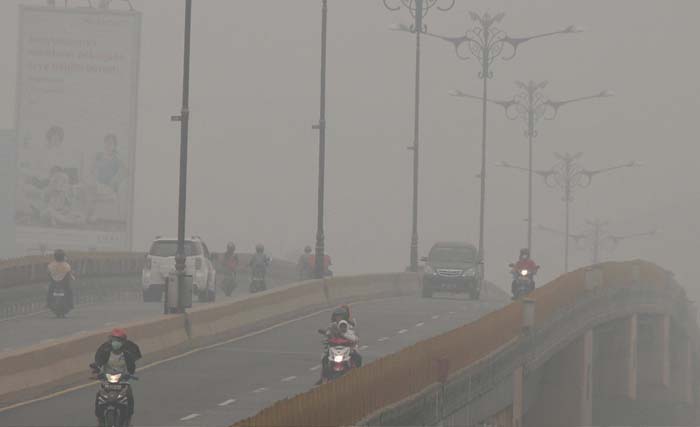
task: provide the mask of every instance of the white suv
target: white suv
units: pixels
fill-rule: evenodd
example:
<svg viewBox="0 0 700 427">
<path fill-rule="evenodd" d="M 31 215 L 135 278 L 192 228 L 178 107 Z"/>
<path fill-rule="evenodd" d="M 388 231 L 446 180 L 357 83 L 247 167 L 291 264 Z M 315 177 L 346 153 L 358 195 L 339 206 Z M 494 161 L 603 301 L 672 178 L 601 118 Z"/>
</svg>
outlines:
<svg viewBox="0 0 700 427">
<path fill-rule="evenodd" d="M 146 260 L 142 276 L 143 298 L 144 302 L 154 302 L 161 301 L 166 281 L 170 273 L 175 271 L 175 256 L 177 249 L 177 239 L 157 237 L 152 244 Z M 213 302 L 216 296 L 215 277 L 215 270 L 210 259 L 211 257 L 206 245 L 199 237 L 194 237 L 185 240 L 185 247 L 186 265 L 185 274 L 193 276 L 193 292 L 198 298 L 200 302 Z"/>
</svg>

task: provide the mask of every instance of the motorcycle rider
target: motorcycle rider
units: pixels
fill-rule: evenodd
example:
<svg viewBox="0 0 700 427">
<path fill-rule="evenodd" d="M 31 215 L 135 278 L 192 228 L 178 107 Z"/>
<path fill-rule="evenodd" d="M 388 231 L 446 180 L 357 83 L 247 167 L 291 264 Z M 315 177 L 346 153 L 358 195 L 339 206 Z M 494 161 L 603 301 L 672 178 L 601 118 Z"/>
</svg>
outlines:
<svg viewBox="0 0 700 427">
<path fill-rule="evenodd" d="M 350 319 L 350 310 L 347 305 L 343 305 L 333 310 L 331 318 L 331 324 L 325 329 L 319 329 L 319 333 L 323 334 L 327 340 L 334 338 L 340 338 L 351 342 L 351 357 L 356 368 L 362 366 L 362 357 L 356 349 L 359 339 L 354 329 L 356 323 L 354 319 Z M 325 350 L 321 363 L 322 369 L 321 374 L 322 378 L 317 382 L 320 384 L 328 368 L 328 354 Z"/>
<path fill-rule="evenodd" d="M 251 258 L 248 265 L 254 269 L 257 268 L 261 268 L 265 270 L 270 264 L 270 257 L 264 253 L 264 246 L 261 244 L 257 244 L 255 248 L 256 251 Z"/>
<path fill-rule="evenodd" d="M 301 280 L 309 279 L 313 277 L 312 248 L 307 245 L 304 249 L 304 254 L 301 255 L 298 262 L 298 267 L 300 275 Z"/>
<path fill-rule="evenodd" d="M 522 270 L 526 270 L 529 272 L 532 283 L 534 290 L 534 277 L 540 267 L 530 257 L 530 252 L 528 248 L 524 248 L 520 250 L 520 255 L 518 260 L 515 264 L 511 264 L 512 272 L 515 278 L 516 276 Z M 512 293 L 515 294 L 515 280 L 513 280 L 512 285 Z"/>
<path fill-rule="evenodd" d="M 127 335 L 125 330 L 121 328 L 116 328 L 111 331 L 107 341 L 99 346 L 94 357 L 94 362 L 90 366 L 95 374 L 108 370 L 113 370 L 126 373 L 133 375 L 136 369 L 136 361 L 141 358 L 141 353 L 139 348 L 134 342 L 127 339 Z M 134 400 L 132 388 L 128 387 L 127 396 L 129 410 L 129 422 L 126 424 L 129 425 L 134 412 Z M 100 414 L 96 397 L 95 404 L 95 415 L 99 420 Z"/>
<path fill-rule="evenodd" d="M 54 252 L 54 260 L 47 266 L 50 282 L 47 297 L 47 307 L 50 307 L 53 300 L 53 293 L 56 286 L 61 285 L 63 286 L 67 301 L 70 309 L 74 307 L 73 295 L 70 281 L 75 280 L 70 264 L 66 260 L 66 255 L 64 250 L 60 249 L 56 249 Z"/>
<path fill-rule="evenodd" d="M 349 324 L 353 329 L 356 325 L 355 319 L 351 319 L 350 309 L 348 305 L 341 305 L 335 309 L 332 313 L 331 320 L 331 326 L 337 323 L 341 320 L 346 320 Z"/>
<path fill-rule="evenodd" d="M 239 264 L 239 258 L 236 252 L 236 247 L 233 242 L 229 242 L 227 245 L 226 251 L 223 256 L 222 264 L 224 268 L 224 273 L 228 280 L 233 280 L 235 281 L 237 269 Z"/>
</svg>

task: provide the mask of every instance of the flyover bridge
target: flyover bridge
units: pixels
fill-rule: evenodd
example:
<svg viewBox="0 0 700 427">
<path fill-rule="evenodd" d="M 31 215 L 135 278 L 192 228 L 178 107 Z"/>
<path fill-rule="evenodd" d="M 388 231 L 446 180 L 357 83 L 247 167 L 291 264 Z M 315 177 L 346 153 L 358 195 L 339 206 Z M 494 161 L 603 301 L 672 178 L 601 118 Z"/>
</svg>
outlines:
<svg viewBox="0 0 700 427">
<path fill-rule="evenodd" d="M 118 320 L 141 346 L 145 354 L 136 386 L 136 425 L 288 426 L 371 425 L 520 426 L 631 425 L 696 425 L 699 383 L 697 310 L 669 273 L 651 263 L 637 262 L 603 264 L 572 272 L 537 290 L 528 301 L 508 304 L 495 290 L 481 302 L 447 298 L 420 299 L 420 280 L 416 275 L 405 273 L 343 277 L 284 285 L 266 292 L 193 308 L 188 314 Z M 109 328 L 102 328 L 0 353 L 0 426 L 94 425 L 91 409 L 96 384 L 87 382 L 85 367 Z M 351 303 L 360 323 L 362 351 L 368 364 L 333 383 L 311 388 L 318 376 L 319 342 L 313 331 L 327 322 L 328 309 L 339 303 Z"/>
</svg>

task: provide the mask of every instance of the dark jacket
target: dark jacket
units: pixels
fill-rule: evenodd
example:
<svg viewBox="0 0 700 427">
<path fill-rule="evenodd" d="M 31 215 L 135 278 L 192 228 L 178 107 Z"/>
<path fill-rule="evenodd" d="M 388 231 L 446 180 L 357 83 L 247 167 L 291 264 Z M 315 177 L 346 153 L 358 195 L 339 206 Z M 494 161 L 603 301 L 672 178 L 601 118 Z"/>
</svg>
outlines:
<svg viewBox="0 0 700 427">
<path fill-rule="evenodd" d="M 130 374 L 134 374 L 136 369 L 136 361 L 142 357 L 139 347 L 134 342 L 127 340 L 123 347 L 124 357 L 129 375 Z M 101 345 L 97 350 L 94 358 L 96 366 L 101 369 L 109 360 L 110 354 L 112 350 L 111 343 L 112 342 L 108 341 Z"/>
</svg>

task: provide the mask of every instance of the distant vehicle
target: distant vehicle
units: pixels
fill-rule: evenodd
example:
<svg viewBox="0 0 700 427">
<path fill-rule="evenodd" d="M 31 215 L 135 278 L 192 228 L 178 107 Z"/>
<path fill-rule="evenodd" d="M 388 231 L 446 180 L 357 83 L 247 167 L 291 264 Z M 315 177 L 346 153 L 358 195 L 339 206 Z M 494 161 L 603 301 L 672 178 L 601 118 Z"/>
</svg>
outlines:
<svg viewBox="0 0 700 427">
<path fill-rule="evenodd" d="M 175 272 L 175 256 L 177 249 L 177 239 L 171 238 L 162 238 L 158 237 L 154 241 L 146 258 L 146 262 L 142 275 L 143 298 L 144 302 L 158 302 L 162 300 L 166 280 L 171 272 Z M 193 292 L 198 298 L 200 302 L 214 302 L 216 295 L 216 288 L 215 284 L 216 272 L 211 260 L 211 256 L 205 243 L 198 237 L 194 237 L 185 240 L 185 247 L 186 265 L 185 274 L 193 277 Z"/>
<path fill-rule="evenodd" d="M 438 242 L 431 249 L 428 256 L 421 259 L 426 262 L 422 282 L 422 297 L 431 298 L 434 292 L 445 291 L 459 293 L 468 293 L 471 300 L 477 300 L 480 296 L 483 274 L 476 247 L 470 244 L 462 242 Z"/>
<path fill-rule="evenodd" d="M 513 264 L 511 264 L 511 272 L 513 276 L 513 294 L 512 299 L 516 300 L 521 298 L 525 296 L 534 290 L 534 283 L 533 276 L 534 272 L 527 270 L 527 269 L 515 270 Z"/>
<path fill-rule="evenodd" d="M 52 291 L 52 297 L 51 301 L 49 305 L 50 310 L 55 314 L 57 318 L 65 318 L 65 316 L 70 310 L 70 305 L 68 299 L 68 293 L 63 283 L 59 282 L 60 283 L 56 283 Z"/>
</svg>

